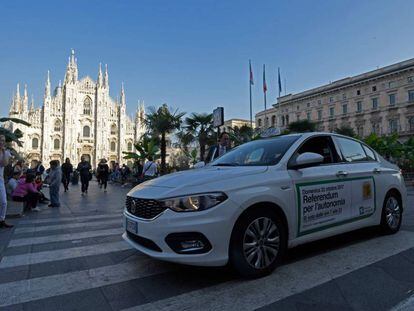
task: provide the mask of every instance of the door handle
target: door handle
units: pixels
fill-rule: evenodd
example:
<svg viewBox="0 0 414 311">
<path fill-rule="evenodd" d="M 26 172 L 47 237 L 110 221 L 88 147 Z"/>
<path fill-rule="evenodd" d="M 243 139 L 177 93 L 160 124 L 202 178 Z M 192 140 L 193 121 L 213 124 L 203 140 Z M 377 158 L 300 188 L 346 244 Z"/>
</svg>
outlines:
<svg viewBox="0 0 414 311">
<path fill-rule="evenodd" d="M 382 170 L 378 168 L 374 168 L 373 171 L 374 174 L 379 174 L 383 171 Z"/>
<path fill-rule="evenodd" d="M 344 171 L 338 171 L 336 174 L 337 177 L 346 177 L 348 174 L 348 172 Z"/>
</svg>

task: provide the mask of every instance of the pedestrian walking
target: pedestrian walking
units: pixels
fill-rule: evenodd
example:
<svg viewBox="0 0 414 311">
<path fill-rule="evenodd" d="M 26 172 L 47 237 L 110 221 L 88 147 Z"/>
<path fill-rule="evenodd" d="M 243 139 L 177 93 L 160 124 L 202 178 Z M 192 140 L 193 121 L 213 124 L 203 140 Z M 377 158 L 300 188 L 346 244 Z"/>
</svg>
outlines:
<svg viewBox="0 0 414 311">
<path fill-rule="evenodd" d="M 49 184 L 50 199 L 51 203 L 50 203 L 49 207 L 60 207 L 59 192 L 60 185 L 62 178 L 62 173 L 60 165 L 58 160 L 54 160 L 50 162 Z"/>
<path fill-rule="evenodd" d="M 99 175 L 99 182 L 100 188 L 104 187 L 104 192 L 107 192 L 107 184 L 109 176 L 109 167 L 107 163 L 106 159 L 102 159 L 98 165 L 97 172 L 98 177 Z"/>
<path fill-rule="evenodd" d="M 19 180 L 18 185 L 12 193 L 12 200 L 18 202 L 25 202 L 25 211 L 41 211 L 37 206 L 39 199 L 40 195 L 36 188 L 34 183 L 35 179 L 35 174 L 28 174 L 25 176 L 23 175 Z"/>
<path fill-rule="evenodd" d="M 65 163 L 61 165 L 62 177 L 62 182 L 64 186 L 64 190 L 66 193 L 69 189 L 68 184 L 69 186 L 70 181 L 70 177 L 73 172 L 73 166 L 71 163 L 69 158 L 66 158 Z"/>
<path fill-rule="evenodd" d="M 9 163 L 11 156 L 10 151 L 6 149 L 6 139 L 4 135 L 0 135 L 0 228 L 10 228 L 14 226 L 6 223 L 5 220 L 7 208 L 7 195 L 5 186 L 4 175 L 4 169 Z"/>
<path fill-rule="evenodd" d="M 91 173 L 90 171 L 92 167 L 88 161 L 86 161 L 85 157 L 81 157 L 81 161 L 78 165 L 77 168 L 78 173 L 79 171 L 81 182 L 81 187 L 82 195 L 83 195 L 88 192 L 89 182 L 91 178 Z"/>
<path fill-rule="evenodd" d="M 142 180 L 144 181 L 155 178 L 157 176 L 158 172 L 158 165 L 157 163 L 153 161 L 153 157 L 149 155 L 148 160 L 144 165 L 143 169 Z"/>
</svg>

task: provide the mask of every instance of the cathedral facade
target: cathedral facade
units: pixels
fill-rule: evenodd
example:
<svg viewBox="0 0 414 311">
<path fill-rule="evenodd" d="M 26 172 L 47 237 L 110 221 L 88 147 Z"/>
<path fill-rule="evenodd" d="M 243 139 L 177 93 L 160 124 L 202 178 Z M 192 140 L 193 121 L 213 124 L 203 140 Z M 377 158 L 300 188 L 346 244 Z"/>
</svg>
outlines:
<svg viewBox="0 0 414 311">
<path fill-rule="evenodd" d="M 33 98 L 29 108 L 29 103 L 26 85 L 22 96 L 18 85 L 10 107 L 9 116 L 22 119 L 30 123 L 30 127 L 19 124 L 10 124 L 13 130 L 19 128 L 24 134 L 22 139 L 23 147 L 17 147 L 18 151 L 29 161 L 40 160 L 46 164 L 52 160 L 64 161 L 67 157 L 75 164 L 79 162 L 82 156 L 88 159 L 94 167 L 103 157 L 110 162 L 124 163 L 123 156 L 123 151 L 134 151 L 134 144 L 145 131 L 144 120 L 145 112 L 143 103 L 139 103 L 134 117 L 129 117 L 126 112 L 126 101 L 124 88 L 122 84 L 119 100 L 115 100 L 110 97 L 108 70 L 106 65 L 104 74 L 100 64 L 96 82 L 88 76 L 79 79 L 77 61 L 73 49 L 69 58 L 63 84 L 58 85 L 52 93 L 49 73 L 48 71 L 42 107 L 34 108 Z"/>
</svg>

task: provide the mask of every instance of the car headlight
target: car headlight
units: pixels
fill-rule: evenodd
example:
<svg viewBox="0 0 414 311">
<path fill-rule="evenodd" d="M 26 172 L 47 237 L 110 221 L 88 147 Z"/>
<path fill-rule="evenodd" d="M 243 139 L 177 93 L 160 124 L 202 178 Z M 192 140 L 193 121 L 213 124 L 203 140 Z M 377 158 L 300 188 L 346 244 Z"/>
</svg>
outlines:
<svg viewBox="0 0 414 311">
<path fill-rule="evenodd" d="M 213 207 L 219 204 L 227 199 L 227 197 L 224 193 L 220 192 L 215 192 L 213 193 L 197 194 L 186 196 L 171 198 L 163 200 L 159 200 L 164 204 L 164 206 L 170 209 L 177 212 L 185 212 L 200 211 L 208 209 Z"/>
</svg>

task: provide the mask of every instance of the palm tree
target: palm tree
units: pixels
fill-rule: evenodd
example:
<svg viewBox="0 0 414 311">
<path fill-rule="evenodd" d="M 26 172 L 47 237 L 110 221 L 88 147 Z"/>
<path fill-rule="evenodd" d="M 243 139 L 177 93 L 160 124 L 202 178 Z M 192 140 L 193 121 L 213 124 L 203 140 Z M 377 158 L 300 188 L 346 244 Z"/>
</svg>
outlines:
<svg viewBox="0 0 414 311">
<path fill-rule="evenodd" d="M 171 112 L 166 104 L 164 104 L 157 109 L 153 108 L 150 109 L 150 113 L 146 115 L 145 122 L 146 126 L 150 133 L 156 136 L 160 137 L 161 161 L 161 174 L 165 174 L 166 170 L 166 136 L 176 130 L 180 128 L 182 120 L 180 119 L 186 114 L 183 112 L 178 112 L 178 110 Z"/>
<path fill-rule="evenodd" d="M 229 135 L 231 140 L 233 141 L 235 146 L 237 146 L 247 142 L 251 140 L 253 135 L 253 129 L 248 125 L 243 125 L 240 127 L 236 126 L 230 129 Z"/>
<path fill-rule="evenodd" d="M 139 141 L 134 144 L 136 151 L 137 152 L 123 152 L 124 156 L 124 159 L 132 159 L 136 161 L 141 161 L 143 162 L 151 156 L 154 160 L 160 158 L 159 149 L 159 143 L 157 138 L 153 138 L 146 134 L 145 134 L 143 135 L 142 135 Z"/>
<path fill-rule="evenodd" d="M 23 137 L 23 133 L 21 130 L 17 129 L 13 131 L 7 128 L 2 125 L 1 127 L 0 125 L 0 135 L 4 135 L 7 143 L 12 144 L 10 143 L 15 143 L 20 147 L 22 146 L 22 142 L 19 140 Z M 23 120 L 16 118 L 2 117 L 4 118 L 0 118 L 0 123 L 6 123 L 13 122 L 11 123 L 21 124 L 26 126 L 30 126 L 31 124 Z M 13 155 L 17 155 L 17 153 L 15 149 L 10 146 L 11 152 L 12 150 Z"/>
<path fill-rule="evenodd" d="M 181 149 L 182 149 L 184 153 L 187 153 L 188 151 L 188 147 L 191 142 L 193 142 L 194 138 L 194 137 L 191 132 L 184 130 L 180 130 L 180 131 L 176 133 L 176 137 L 177 137 L 180 148 Z"/>
<path fill-rule="evenodd" d="M 206 146 L 210 140 L 213 130 L 213 115 L 206 113 L 192 113 L 190 117 L 187 117 L 185 121 L 188 131 L 192 133 L 192 135 L 198 139 L 200 150 L 200 160 L 204 162 L 204 157 Z"/>
</svg>

